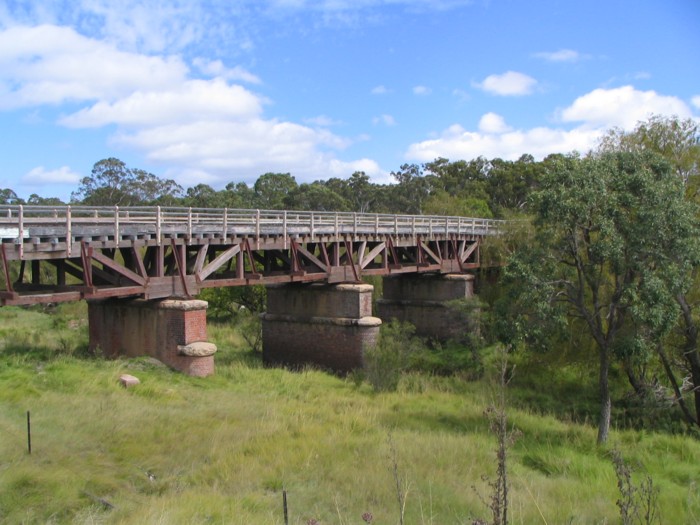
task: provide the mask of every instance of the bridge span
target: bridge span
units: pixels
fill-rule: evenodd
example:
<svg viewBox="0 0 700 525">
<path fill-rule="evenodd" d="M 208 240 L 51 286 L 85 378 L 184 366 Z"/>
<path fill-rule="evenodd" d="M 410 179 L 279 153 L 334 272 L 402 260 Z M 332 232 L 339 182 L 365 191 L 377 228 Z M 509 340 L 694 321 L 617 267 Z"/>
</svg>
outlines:
<svg viewBox="0 0 700 525">
<path fill-rule="evenodd" d="M 456 297 L 469 296 L 473 290 L 468 272 L 480 266 L 480 244 L 485 237 L 502 232 L 502 221 L 477 218 L 295 211 L 156 207 L 106 207 L 1 205 L 0 214 L 1 305 L 22 305 L 87 300 L 90 307 L 90 344 L 109 354 L 148 353 L 189 374 L 204 375 L 213 372 L 213 362 L 204 365 L 195 358 L 210 357 L 214 350 L 206 342 L 206 302 L 193 300 L 203 288 L 271 284 L 267 312 L 263 317 L 264 352 L 267 361 L 294 364 L 310 361 L 342 371 L 361 365 L 362 349 L 375 340 L 381 320 L 372 316 L 371 286 L 361 284 L 363 275 L 449 277 L 450 290 L 460 281 Z M 426 324 L 425 304 L 454 298 L 454 291 L 435 301 L 425 300 L 441 287 L 431 280 L 427 291 L 415 291 L 420 279 L 409 286 L 386 286 L 396 297 L 385 301 L 384 310 L 401 319 L 411 302 L 405 294 L 420 296 L 423 305 L 412 314 L 415 322 Z M 323 349 L 340 344 L 342 349 L 326 360 L 307 356 L 311 338 Z M 297 283 L 323 283 L 310 287 L 283 287 Z M 288 335 L 296 330 L 291 339 L 301 340 L 296 351 Z"/>
<path fill-rule="evenodd" d="M 203 288 L 279 283 L 321 281 L 329 283 L 360 282 L 362 276 L 425 272 L 460 273 L 479 266 L 479 244 L 484 237 L 498 233 L 502 225 L 500 221 L 476 218 L 320 212 L 149 207 L 15 206 L 0 206 L 0 255 L 3 268 L 4 289 L 0 291 L 2 305 L 41 303 L 137 296 L 146 299 L 196 296 Z M 20 261 L 17 278 L 10 274 L 11 261 Z"/>
</svg>

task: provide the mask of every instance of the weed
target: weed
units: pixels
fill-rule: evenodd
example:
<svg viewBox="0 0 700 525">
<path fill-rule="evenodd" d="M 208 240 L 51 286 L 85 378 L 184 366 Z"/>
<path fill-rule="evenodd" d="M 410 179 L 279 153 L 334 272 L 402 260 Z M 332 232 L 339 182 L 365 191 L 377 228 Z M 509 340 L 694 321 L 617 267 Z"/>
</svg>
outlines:
<svg viewBox="0 0 700 525">
<path fill-rule="evenodd" d="M 611 459 L 615 469 L 619 497 L 616 503 L 618 507 L 623 525 L 651 525 L 659 521 L 658 510 L 658 501 L 659 489 L 655 487 L 651 476 L 646 475 L 637 487 L 634 483 L 632 477 L 633 469 L 624 460 L 619 451 L 613 450 L 611 454 Z"/>
</svg>

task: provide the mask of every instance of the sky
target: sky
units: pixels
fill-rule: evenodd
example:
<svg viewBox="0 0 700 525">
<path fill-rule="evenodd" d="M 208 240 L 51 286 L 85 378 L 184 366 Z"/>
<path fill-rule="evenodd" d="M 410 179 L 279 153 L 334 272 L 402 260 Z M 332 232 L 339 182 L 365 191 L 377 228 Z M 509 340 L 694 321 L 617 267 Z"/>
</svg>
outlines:
<svg viewBox="0 0 700 525">
<path fill-rule="evenodd" d="M 700 120 L 700 0 L 689 0 L 285 0 L 3 0 L 0 9 L 0 188 L 9 188 L 25 199 L 31 194 L 68 199 L 99 160 L 113 157 L 189 188 L 203 182 L 219 190 L 232 181 L 251 183 L 266 172 L 291 173 L 299 183 L 348 176 L 362 170 L 376 183 L 387 183 L 403 163 L 425 163 L 441 157 L 454 161 L 482 157 L 514 160 L 527 153 L 539 160 L 551 153 L 588 152 L 611 127 L 629 130 L 653 114 Z"/>
</svg>

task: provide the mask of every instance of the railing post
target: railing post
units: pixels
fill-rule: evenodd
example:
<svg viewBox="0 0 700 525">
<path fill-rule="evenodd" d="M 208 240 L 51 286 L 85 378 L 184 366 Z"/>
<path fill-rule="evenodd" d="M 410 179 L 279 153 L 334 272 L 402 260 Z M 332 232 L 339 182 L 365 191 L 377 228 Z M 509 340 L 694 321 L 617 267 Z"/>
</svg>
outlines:
<svg viewBox="0 0 700 525">
<path fill-rule="evenodd" d="M 353 215 L 353 240 L 356 240 L 354 239 L 357 235 L 357 212 L 354 212 Z"/>
<path fill-rule="evenodd" d="M 445 217 L 445 233 L 446 237 L 449 237 L 449 217 Z"/>
<path fill-rule="evenodd" d="M 18 229 L 18 236 L 19 250 L 20 260 L 23 256 L 23 252 L 24 248 L 23 244 L 24 232 L 24 224 L 23 205 L 19 205 Z"/>
<path fill-rule="evenodd" d="M 228 231 L 228 214 L 227 216 L 228 207 L 224 208 L 223 227 L 223 233 L 222 237 L 224 240 L 227 239 Z"/>
<path fill-rule="evenodd" d="M 375 236 L 378 236 L 379 232 L 379 214 L 377 213 L 375 213 Z"/>
<path fill-rule="evenodd" d="M 119 206 L 114 205 L 114 238 L 115 246 L 118 247 L 120 240 L 120 235 L 119 212 Z"/>
<path fill-rule="evenodd" d="M 186 241 L 188 245 L 190 244 L 192 237 L 192 209 L 190 206 L 188 209 L 188 222 L 187 239 Z"/>
<path fill-rule="evenodd" d="M 283 244 L 285 251 L 288 247 L 287 224 L 287 212 L 286 209 L 283 213 Z"/>
<path fill-rule="evenodd" d="M 156 210 L 156 240 L 157 246 L 161 246 L 162 242 L 161 240 L 162 228 L 162 220 L 161 207 L 157 205 Z"/>
<path fill-rule="evenodd" d="M 72 253 L 72 246 L 73 242 L 72 235 L 72 219 L 71 206 L 66 207 L 66 251 L 69 258 Z"/>
<path fill-rule="evenodd" d="M 311 212 L 310 217 L 310 228 L 311 240 L 314 241 L 315 239 L 315 219 L 314 214 L 315 213 Z"/>
<path fill-rule="evenodd" d="M 337 211 L 335 214 L 335 234 L 336 242 L 339 238 L 339 216 Z"/>
<path fill-rule="evenodd" d="M 261 229 L 260 222 L 260 210 L 256 208 L 256 250 L 259 250 L 260 246 L 260 233 Z"/>
</svg>

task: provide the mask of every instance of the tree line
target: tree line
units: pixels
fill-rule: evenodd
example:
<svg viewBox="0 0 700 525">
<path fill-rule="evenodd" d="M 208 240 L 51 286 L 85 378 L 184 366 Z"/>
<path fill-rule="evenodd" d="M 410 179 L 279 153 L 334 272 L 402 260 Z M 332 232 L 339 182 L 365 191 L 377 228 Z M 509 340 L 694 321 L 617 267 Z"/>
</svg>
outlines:
<svg viewBox="0 0 700 525">
<path fill-rule="evenodd" d="M 0 204 L 121 206 L 159 205 L 210 208 L 289 209 L 304 211 L 350 211 L 364 213 L 387 213 L 473 216 L 485 218 L 502 217 L 521 212 L 526 208 L 528 195 L 535 187 L 543 174 L 559 155 L 553 155 L 538 163 L 531 155 L 524 155 L 514 162 L 497 158 L 490 160 L 481 157 L 468 161 L 452 161 L 442 158 L 423 164 L 405 164 L 391 174 L 394 184 L 379 184 L 372 182 L 366 173 L 358 170 L 345 179 L 335 178 L 299 184 L 291 173 L 264 173 L 252 185 L 231 181 L 220 191 L 204 183 L 185 189 L 173 180 L 161 178 L 141 169 L 129 167 L 119 159 L 109 158 L 96 162 L 89 176 L 84 177 L 68 202 L 32 194 L 25 202 L 11 188 L 0 190 Z"/>
</svg>

